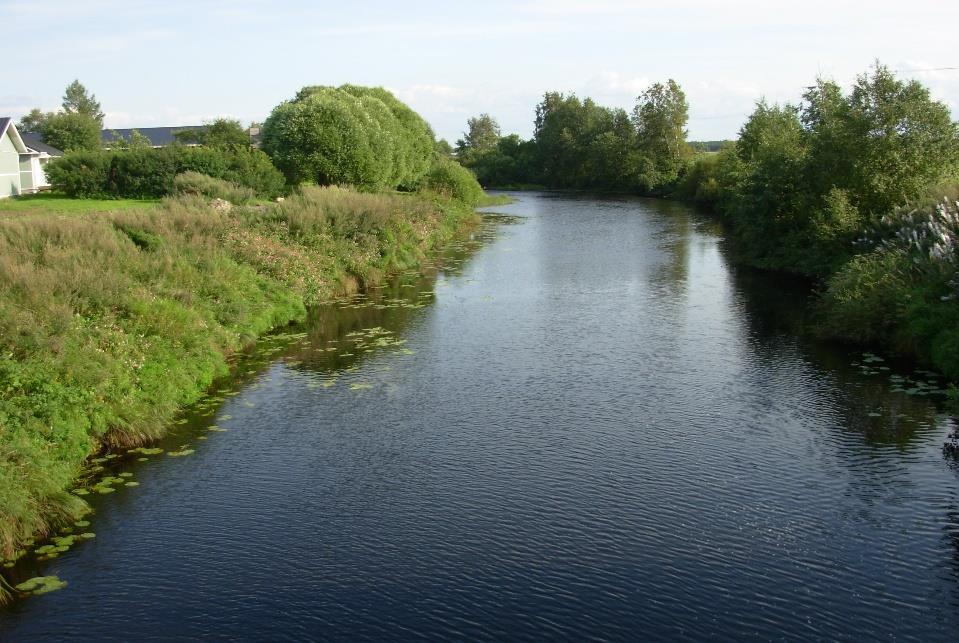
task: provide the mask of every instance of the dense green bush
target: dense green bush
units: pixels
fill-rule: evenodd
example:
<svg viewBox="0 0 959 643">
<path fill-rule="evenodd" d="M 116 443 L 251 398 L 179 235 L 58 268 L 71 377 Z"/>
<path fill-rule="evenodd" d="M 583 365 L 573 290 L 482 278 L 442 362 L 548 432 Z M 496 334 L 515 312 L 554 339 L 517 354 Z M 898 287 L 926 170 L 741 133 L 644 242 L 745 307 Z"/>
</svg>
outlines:
<svg viewBox="0 0 959 643">
<path fill-rule="evenodd" d="M 448 159 L 438 159 L 424 178 L 421 185 L 423 189 L 432 191 L 454 199 L 470 206 L 477 206 L 484 194 L 483 190 L 472 173 L 455 161 Z"/>
<path fill-rule="evenodd" d="M 316 86 L 304 87 L 295 98 L 276 107 L 264 123 L 262 131 L 263 148 L 291 184 L 311 182 L 323 185 L 350 185 L 369 190 L 388 188 L 412 188 L 427 171 L 433 154 L 433 133 L 422 118 L 384 89 L 345 85 L 339 88 Z"/>
<path fill-rule="evenodd" d="M 56 190 L 70 196 L 80 198 L 99 198 L 107 194 L 107 183 L 110 175 L 111 155 L 98 151 L 76 151 L 52 160 L 44 169 L 47 179 Z"/>
<path fill-rule="evenodd" d="M 257 150 L 238 148 L 215 148 L 174 145 L 162 148 L 134 148 L 119 150 L 75 151 L 51 162 L 46 170 L 49 181 L 54 189 L 72 197 L 85 198 L 157 198 L 171 193 L 175 176 L 184 172 L 194 172 L 230 181 L 251 189 L 263 197 L 272 197 L 282 193 L 284 185 L 283 177 L 265 154 Z"/>
<path fill-rule="evenodd" d="M 921 207 L 903 207 L 882 218 L 860 241 L 869 250 L 847 262 L 829 278 L 820 301 L 822 321 L 819 328 L 824 335 L 862 341 L 883 342 L 903 352 L 916 355 L 930 362 L 951 378 L 959 379 L 959 202 L 949 198 L 937 204 L 926 196 L 915 200 Z M 954 187 L 950 191 L 955 195 L 959 189 Z"/>
</svg>

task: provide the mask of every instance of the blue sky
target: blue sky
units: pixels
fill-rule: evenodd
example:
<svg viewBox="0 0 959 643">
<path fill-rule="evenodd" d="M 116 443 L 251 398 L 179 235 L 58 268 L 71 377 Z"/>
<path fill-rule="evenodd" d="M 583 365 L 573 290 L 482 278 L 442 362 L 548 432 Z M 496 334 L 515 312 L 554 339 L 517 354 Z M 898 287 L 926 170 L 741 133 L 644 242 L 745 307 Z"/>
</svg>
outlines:
<svg viewBox="0 0 959 643">
<path fill-rule="evenodd" d="M 857 2 L 807 0 L 803 2 L 682 0 L 638 1 L 519 0 L 511 2 L 353 2 L 86 0 L 0 0 L 0 13 L 12 30 L 0 47 L 8 66 L 0 90 L 0 115 L 19 116 L 33 107 L 56 108 L 66 84 L 78 77 L 101 101 L 109 128 L 196 124 L 221 116 L 258 121 L 303 85 L 350 83 L 386 86 L 421 113 L 441 136 L 455 141 L 469 116 L 488 111 L 498 119 L 504 132 L 531 133 L 534 106 L 546 90 L 572 91 L 604 104 L 629 108 L 647 84 L 673 77 L 685 88 L 690 104 L 690 139 L 733 137 L 757 99 L 794 100 L 820 74 L 847 85 L 877 59 L 897 70 L 925 70 L 959 66 L 959 3 L 937 0 Z M 959 116 L 959 69 L 900 73 L 922 81 Z"/>
</svg>

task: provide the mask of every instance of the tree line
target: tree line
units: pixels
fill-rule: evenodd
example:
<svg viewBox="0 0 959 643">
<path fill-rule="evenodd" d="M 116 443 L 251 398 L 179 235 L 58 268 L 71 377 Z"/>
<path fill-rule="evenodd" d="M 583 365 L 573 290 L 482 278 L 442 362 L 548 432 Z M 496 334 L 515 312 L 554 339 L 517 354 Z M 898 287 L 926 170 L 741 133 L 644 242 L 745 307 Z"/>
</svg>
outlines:
<svg viewBox="0 0 959 643">
<path fill-rule="evenodd" d="M 639 96 L 631 112 L 599 105 L 590 98 L 581 99 L 574 94 L 547 92 L 535 109 L 534 132 L 532 139 L 523 140 L 516 135 L 502 136 L 494 118 L 487 114 L 469 119 L 464 137 L 457 142 L 454 152 L 459 161 L 474 171 L 482 184 L 490 186 L 537 184 L 553 188 L 608 190 L 662 194 L 675 182 L 693 151 L 686 143 L 688 115 L 688 103 L 680 85 L 671 79 L 664 83 L 656 83 Z"/>
<path fill-rule="evenodd" d="M 879 62 L 846 91 L 832 80 L 818 79 L 794 105 L 759 102 L 732 142 L 691 145 L 686 142 L 687 101 L 675 81 L 655 85 L 639 96 L 632 112 L 599 106 L 592 100 L 550 91 L 536 108 L 532 139 L 502 135 L 495 120 L 486 113 L 471 119 L 452 153 L 487 186 L 539 185 L 554 188 L 606 190 L 689 199 L 712 210 L 725 222 L 735 261 L 762 268 L 800 274 L 819 281 L 817 330 L 823 335 L 884 344 L 901 352 L 919 356 L 959 380 L 959 130 L 946 105 L 933 99 L 921 82 L 901 80 Z"/>
<path fill-rule="evenodd" d="M 147 138 L 135 130 L 126 138 L 115 134 L 106 146 L 100 141 L 104 115 L 99 102 L 78 80 L 67 87 L 60 112 L 46 112 L 36 108 L 20 120 L 20 129 L 39 133 L 45 143 L 64 150 L 66 155 L 48 165 L 47 174 L 53 188 L 70 196 L 84 198 L 103 197 L 154 198 L 171 193 L 176 175 L 190 171 L 233 182 L 264 197 L 273 197 L 305 183 L 321 185 L 349 185 L 366 191 L 427 189 L 469 203 L 478 203 L 483 193 L 472 174 L 439 150 L 433 131 L 423 118 L 385 89 L 352 85 L 303 87 L 292 99 L 279 104 L 262 125 L 262 150 L 252 147 L 248 133 L 237 120 L 220 118 L 202 127 L 175 132 L 175 145 L 154 149 Z"/>
</svg>

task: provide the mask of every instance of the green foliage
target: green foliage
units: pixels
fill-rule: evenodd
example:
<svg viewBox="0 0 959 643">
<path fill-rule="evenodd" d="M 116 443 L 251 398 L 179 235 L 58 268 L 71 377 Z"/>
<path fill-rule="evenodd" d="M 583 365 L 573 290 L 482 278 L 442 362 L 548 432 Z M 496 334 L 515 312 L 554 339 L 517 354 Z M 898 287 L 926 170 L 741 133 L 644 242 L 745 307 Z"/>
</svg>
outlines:
<svg viewBox="0 0 959 643">
<path fill-rule="evenodd" d="M 701 189 L 687 184 L 683 193 L 697 192 L 703 198 L 717 197 L 711 205 L 731 222 L 741 258 L 750 264 L 817 276 L 828 276 L 855 252 L 852 243 L 859 233 L 896 207 L 920 196 L 927 185 L 952 177 L 959 171 L 959 133 L 945 105 L 931 100 L 927 90 L 915 81 L 898 81 L 888 69 L 878 64 L 869 74 L 862 75 L 847 95 L 834 82 L 820 80 L 805 93 L 800 106 L 759 104 L 740 132 L 735 158 L 721 155 L 711 175 L 697 173 L 708 185 Z"/>
<path fill-rule="evenodd" d="M 172 193 L 175 175 L 192 171 L 233 182 L 253 190 L 262 197 L 272 197 L 282 192 L 284 184 L 282 175 L 274 168 L 266 155 L 258 150 L 237 147 L 224 148 L 171 146 L 163 148 L 136 147 L 66 154 L 48 164 L 46 171 L 49 180 L 54 189 L 72 197 L 85 198 L 157 198 Z"/>
<path fill-rule="evenodd" d="M 636 132 L 637 147 L 642 161 L 640 165 L 639 184 L 647 191 L 654 191 L 671 184 L 677 179 L 679 171 L 690 154 L 686 141 L 686 125 L 688 121 L 688 104 L 683 91 L 673 79 L 669 79 L 666 84 L 655 83 L 638 97 L 632 116 Z"/>
<path fill-rule="evenodd" d="M 370 190 L 386 188 L 412 188 L 428 170 L 434 153 L 433 133 L 422 118 L 384 89 L 345 85 L 338 88 L 314 86 L 302 88 L 295 98 L 276 107 L 263 125 L 262 146 L 290 183 L 314 182 L 322 185 L 343 184 Z"/>
<path fill-rule="evenodd" d="M 175 132 L 174 137 L 176 141 L 186 144 L 197 144 L 212 147 L 228 148 L 233 147 L 245 148 L 250 147 L 250 134 L 237 119 L 218 118 L 199 129 L 187 129 Z"/>
<path fill-rule="evenodd" d="M 136 129 L 132 129 L 130 133 L 129 137 L 125 137 L 115 130 L 111 130 L 111 140 L 107 147 L 112 150 L 122 150 L 152 148 L 152 143 L 148 137 L 144 135 Z"/>
<path fill-rule="evenodd" d="M 463 164 L 469 166 L 476 158 L 494 151 L 501 137 L 500 127 L 496 120 L 487 113 L 483 113 L 476 117 L 468 119 L 466 131 L 463 138 L 457 141 L 455 151 L 457 159 Z"/>
<path fill-rule="evenodd" d="M 88 94 L 84 86 L 77 79 L 66 88 L 61 112 L 46 112 L 35 108 L 20 119 L 18 130 L 39 133 L 45 143 L 64 151 L 91 150 L 100 148 L 100 133 L 104 116 L 94 96 Z"/>
<path fill-rule="evenodd" d="M 909 262 L 903 253 L 886 253 L 876 252 L 857 256 L 844 265 L 829 281 L 820 299 L 824 319 L 820 329 L 823 334 L 848 340 L 870 342 L 889 341 L 905 315 L 904 303 L 908 300 L 910 293 Z"/>
<path fill-rule="evenodd" d="M 90 115 L 83 113 L 60 112 L 56 114 L 49 115 L 44 121 L 40 132 L 45 143 L 66 152 L 81 150 L 95 150 L 100 148 L 101 142 L 101 127 L 100 122 Z"/>
<path fill-rule="evenodd" d="M 30 112 L 22 117 L 17 125 L 18 130 L 22 132 L 31 132 L 42 133 L 45 122 L 55 113 L 51 112 L 44 112 L 38 108 L 33 108 Z"/>
<path fill-rule="evenodd" d="M 443 195 L 472 207 L 478 205 L 484 195 L 482 188 L 473 174 L 468 170 L 455 161 L 447 159 L 438 159 L 434 164 L 424 179 L 422 185 L 423 189 L 429 190 Z"/>
<path fill-rule="evenodd" d="M 484 154 L 475 156 L 469 167 L 475 174 L 480 183 L 485 186 L 503 186 L 507 185 L 533 183 L 538 177 L 535 172 L 536 151 L 534 141 L 522 141 L 518 135 L 513 134 L 502 138 L 498 141 L 495 149 Z"/>
<path fill-rule="evenodd" d="M 217 213 L 202 199 L 189 194 L 178 195 L 151 209 L 68 217 L 36 211 L 0 218 L 0 557 L 9 556 L 26 537 L 74 524 L 84 507 L 83 499 L 69 492 L 87 457 L 102 447 L 131 447 L 164 434 L 177 409 L 196 400 L 216 376 L 226 373 L 228 355 L 267 330 L 305 316 L 306 305 L 327 299 L 352 283 L 377 281 L 388 271 L 412 268 L 474 214 L 461 204 L 431 196 L 362 194 L 343 189 L 310 187 L 277 204 Z"/>
<path fill-rule="evenodd" d="M 580 188 L 626 188 L 612 177 L 602 176 L 596 169 L 606 165 L 606 159 L 611 157 L 623 160 L 615 165 L 617 175 L 633 176 L 629 151 L 635 145 L 631 129 L 619 129 L 620 135 L 616 134 L 616 123 L 627 123 L 625 112 L 602 107 L 589 98 L 581 101 L 577 96 L 550 92 L 536 108 L 534 138 L 538 178 L 551 187 Z M 612 136 L 603 136 L 612 131 Z"/>
<path fill-rule="evenodd" d="M 67 154 L 50 162 L 45 169 L 46 178 L 56 190 L 71 197 L 84 198 L 103 198 L 109 196 L 106 188 L 111 165 L 111 155 L 106 153 L 86 151 Z"/>
<path fill-rule="evenodd" d="M 252 189 L 260 196 L 270 198 L 282 195 L 286 190 L 286 183 L 283 175 L 273 164 L 268 155 L 260 150 L 254 148 L 237 146 L 223 152 L 226 156 L 226 170 L 220 178 Z"/>
<path fill-rule="evenodd" d="M 713 210 L 726 211 L 730 203 L 738 193 L 738 181 L 743 171 L 743 165 L 736 152 L 735 144 L 730 143 L 721 148 L 718 153 L 697 155 L 689 160 L 685 169 L 681 173 L 681 180 L 676 184 L 675 195 Z"/>
<path fill-rule="evenodd" d="M 89 94 L 87 89 L 77 80 L 74 80 L 65 90 L 62 103 L 62 107 L 65 113 L 70 114 L 79 114 L 87 116 L 95 120 L 98 124 L 98 128 L 102 128 L 103 120 L 105 116 L 101 109 L 101 105 L 96 99 L 95 95 Z"/>
<path fill-rule="evenodd" d="M 871 249 L 847 262 L 830 277 L 821 299 L 822 319 L 820 330 L 823 334 L 861 341 L 883 342 L 903 352 L 915 355 L 929 362 L 951 378 L 959 379 L 959 202 L 952 198 L 937 203 L 927 196 L 916 200 L 921 206 L 900 208 L 884 217 L 861 241 Z M 959 185 L 944 189 L 956 196 Z M 936 188 L 931 194 L 942 194 L 944 188 Z"/>
<path fill-rule="evenodd" d="M 664 84 L 656 84 L 638 98 L 632 117 L 623 110 L 600 106 L 590 99 L 554 92 L 547 92 L 536 109 L 534 137 L 529 141 L 523 141 L 516 136 L 501 137 L 495 119 L 486 114 L 470 119 L 464 139 L 458 142 L 457 157 L 463 165 L 473 170 L 482 185 L 501 186 L 524 184 L 544 184 L 550 187 L 618 191 L 639 191 L 652 194 L 661 194 L 671 189 L 686 165 L 690 152 L 685 142 L 688 106 L 681 88 L 671 80 Z"/>
<path fill-rule="evenodd" d="M 437 139 L 434 145 L 434 152 L 437 156 L 449 158 L 453 158 L 454 149 L 446 139 Z"/>
</svg>

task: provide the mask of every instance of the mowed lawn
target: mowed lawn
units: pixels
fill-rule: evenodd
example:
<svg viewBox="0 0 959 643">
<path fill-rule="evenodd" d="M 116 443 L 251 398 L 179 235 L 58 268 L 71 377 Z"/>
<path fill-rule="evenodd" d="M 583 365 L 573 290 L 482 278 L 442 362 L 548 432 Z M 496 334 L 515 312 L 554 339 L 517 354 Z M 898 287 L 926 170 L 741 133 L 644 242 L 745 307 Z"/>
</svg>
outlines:
<svg viewBox="0 0 959 643">
<path fill-rule="evenodd" d="M 58 193 L 46 192 L 42 193 L 0 199 L 0 216 L 15 214 L 38 214 L 43 213 L 67 215 L 74 214 L 78 215 L 105 212 L 115 212 L 150 209 L 156 207 L 160 200 L 108 199 L 74 199 Z"/>
</svg>

